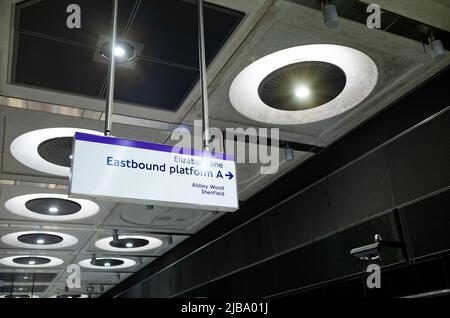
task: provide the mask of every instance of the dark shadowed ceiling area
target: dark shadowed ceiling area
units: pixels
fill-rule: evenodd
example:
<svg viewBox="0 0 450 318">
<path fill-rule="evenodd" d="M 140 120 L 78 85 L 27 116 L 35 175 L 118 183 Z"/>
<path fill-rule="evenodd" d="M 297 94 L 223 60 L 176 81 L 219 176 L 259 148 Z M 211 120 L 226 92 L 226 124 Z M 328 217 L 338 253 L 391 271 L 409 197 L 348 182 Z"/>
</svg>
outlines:
<svg viewBox="0 0 450 318">
<path fill-rule="evenodd" d="M 15 84 L 28 85 L 95 97 L 105 97 L 108 65 L 99 55 L 100 47 L 109 40 L 111 15 L 111 0 L 99 0 L 93 1 L 83 0 L 76 2 L 82 9 L 81 29 L 71 29 L 66 26 L 66 16 L 60 14 L 74 1 L 66 0 L 53 0 L 19 2 L 16 6 L 14 60 L 12 79 Z M 119 4 L 118 27 L 118 36 L 135 47 L 138 58 L 130 65 L 118 67 L 116 81 L 116 98 L 124 102 L 169 110 L 177 110 L 198 79 L 197 12 L 195 2 L 178 0 L 155 1 L 123 0 Z M 211 4 L 207 4 L 204 11 L 206 32 L 206 56 L 208 63 L 212 61 L 243 17 L 243 13 Z"/>
</svg>

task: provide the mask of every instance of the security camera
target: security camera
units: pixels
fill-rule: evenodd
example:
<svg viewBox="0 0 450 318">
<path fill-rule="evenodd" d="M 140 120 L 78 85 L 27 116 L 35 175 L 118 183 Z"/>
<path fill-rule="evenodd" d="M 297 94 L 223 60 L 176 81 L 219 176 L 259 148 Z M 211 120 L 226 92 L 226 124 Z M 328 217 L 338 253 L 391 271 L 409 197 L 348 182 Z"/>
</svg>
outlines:
<svg viewBox="0 0 450 318">
<path fill-rule="evenodd" d="M 355 248 L 350 251 L 350 255 L 352 255 L 362 260 L 374 260 L 379 259 L 382 254 L 386 248 L 398 248 L 405 249 L 407 245 L 403 242 L 397 241 L 389 241 L 383 240 L 379 234 L 375 234 L 375 242 L 371 244 L 360 247 Z"/>
</svg>

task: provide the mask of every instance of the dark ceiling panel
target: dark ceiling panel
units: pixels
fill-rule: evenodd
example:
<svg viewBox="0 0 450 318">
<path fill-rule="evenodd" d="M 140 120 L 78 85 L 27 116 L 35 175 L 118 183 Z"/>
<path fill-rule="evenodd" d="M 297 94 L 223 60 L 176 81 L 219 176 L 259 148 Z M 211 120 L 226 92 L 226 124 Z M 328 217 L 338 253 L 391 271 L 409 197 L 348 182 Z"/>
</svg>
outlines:
<svg viewBox="0 0 450 318">
<path fill-rule="evenodd" d="M 112 0 L 79 0 L 74 2 L 73 0 L 42 0 L 40 1 L 26 1 L 22 2 L 17 6 L 16 13 L 16 28 L 24 31 L 28 31 L 52 37 L 56 37 L 67 40 L 81 43 L 92 46 L 96 45 L 99 39 L 100 35 L 106 36 L 110 34 L 112 9 Z M 121 36 L 125 29 L 134 7 L 136 0 L 121 0 L 119 3 L 118 28 L 118 35 Z M 70 13 L 66 13 L 66 8 L 73 3 L 79 4 L 81 11 L 81 29 L 69 29 L 65 23 Z"/>
<path fill-rule="evenodd" d="M 66 25 L 67 14 L 65 8 L 74 1 L 68 0 L 23 1 L 16 6 L 14 61 L 12 78 L 14 83 L 97 97 L 104 97 L 107 79 L 108 67 L 107 61 L 102 60 L 98 51 L 110 32 L 111 12 L 111 0 L 81 0 L 76 2 L 81 8 L 81 29 L 68 29 Z M 198 80 L 198 58 L 196 1 L 173 0 L 157 1 L 121 0 L 119 4 L 119 34 L 136 46 L 138 57 L 129 64 L 117 65 L 116 98 L 127 103 L 176 111 Z M 207 62 L 211 62 L 243 17 L 243 13 L 206 3 L 204 7 Z"/>
<path fill-rule="evenodd" d="M 146 57 L 159 59 L 175 63 L 198 67 L 197 22 L 197 10 L 195 2 L 182 1 L 178 0 L 166 0 L 164 1 L 142 1 L 127 35 L 127 39 L 140 43 L 144 43 L 144 48 L 141 54 Z M 210 61 L 226 40 L 228 36 L 243 17 L 242 13 L 210 5 L 206 5 L 204 11 L 206 52 L 207 60 Z"/>
<path fill-rule="evenodd" d="M 16 57 L 16 68 L 14 81 L 17 83 L 43 87 L 51 89 L 63 90 L 78 94 L 82 94 L 94 96 L 98 96 L 100 92 L 107 75 L 107 64 L 92 61 L 96 50 L 80 46 L 70 45 L 66 43 L 28 35 L 24 34 L 20 34 L 18 41 L 18 45 L 19 49 Z"/>
<path fill-rule="evenodd" d="M 184 99 L 185 95 L 189 92 L 196 81 L 198 76 L 198 71 L 175 67 L 171 66 L 139 59 L 137 60 L 135 69 L 118 68 L 116 72 L 115 98 L 118 100 L 172 110 L 176 110 Z"/>
</svg>

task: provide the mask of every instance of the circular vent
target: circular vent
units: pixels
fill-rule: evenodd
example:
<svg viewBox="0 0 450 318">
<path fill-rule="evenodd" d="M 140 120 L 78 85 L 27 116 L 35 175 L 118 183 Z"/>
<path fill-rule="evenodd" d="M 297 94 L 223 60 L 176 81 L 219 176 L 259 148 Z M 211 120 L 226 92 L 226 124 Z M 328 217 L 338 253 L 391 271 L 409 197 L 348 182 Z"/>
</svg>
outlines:
<svg viewBox="0 0 450 318">
<path fill-rule="evenodd" d="M 287 65 L 271 73 L 263 79 L 258 88 L 258 95 L 265 104 L 276 109 L 288 111 L 295 111 L 313 108 L 323 105 L 336 98 L 343 90 L 346 84 L 346 76 L 343 70 L 339 67 L 333 64 L 325 62 L 309 61 Z"/>
<path fill-rule="evenodd" d="M 117 241 L 112 241 L 109 243 L 112 247 L 119 248 L 136 248 L 144 246 L 148 244 L 149 242 L 148 240 L 135 238 L 127 238 L 125 239 L 120 239 Z"/>
<path fill-rule="evenodd" d="M 66 167 L 71 167 L 71 160 L 73 137 L 59 137 L 46 140 L 39 144 L 37 148 L 38 153 L 40 157 L 49 162 L 56 165 Z"/>
<path fill-rule="evenodd" d="M 20 235 L 18 238 L 19 241 L 23 243 L 37 245 L 48 245 L 57 244 L 63 241 L 63 238 L 57 235 L 48 234 L 42 233 L 38 233 L 34 234 L 28 234 Z"/>
<path fill-rule="evenodd" d="M 117 259 L 95 259 L 95 261 L 93 260 L 90 261 L 91 265 L 98 266 L 107 267 L 118 266 L 124 264 L 124 261 Z"/>
<path fill-rule="evenodd" d="M 13 261 L 14 263 L 24 265 L 41 265 L 50 263 L 51 261 L 50 259 L 43 257 L 15 257 Z"/>
<path fill-rule="evenodd" d="M 76 213 L 81 210 L 81 205 L 76 202 L 70 200 L 55 198 L 38 198 L 30 200 L 25 203 L 26 208 L 31 211 L 36 213 L 41 214 L 52 216 L 60 215 L 68 215 Z"/>
</svg>

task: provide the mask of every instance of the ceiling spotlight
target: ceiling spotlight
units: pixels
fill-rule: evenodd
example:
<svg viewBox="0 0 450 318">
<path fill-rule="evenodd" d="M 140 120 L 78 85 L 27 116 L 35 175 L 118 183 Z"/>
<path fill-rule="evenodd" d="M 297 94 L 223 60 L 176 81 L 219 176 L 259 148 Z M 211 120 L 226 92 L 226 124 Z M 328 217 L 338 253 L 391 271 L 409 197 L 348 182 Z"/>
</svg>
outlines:
<svg viewBox="0 0 450 318">
<path fill-rule="evenodd" d="M 431 55 L 433 59 L 437 59 L 444 56 L 445 54 L 445 49 L 441 40 L 435 38 L 432 32 L 430 32 L 430 35 L 428 41 L 431 48 Z"/>
<path fill-rule="evenodd" d="M 100 292 L 104 293 L 102 292 L 104 292 L 104 287 L 102 284 L 100 287 Z"/>
<path fill-rule="evenodd" d="M 132 248 L 133 247 L 133 243 L 129 242 L 127 242 L 126 245 L 127 248 Z"/>
<path fill-rule="evenodd" d="M 114 53 L 116 57 L 123 57 L 125 53 L 125 52 L 124 48 L 120 46 L 116 46 L 114 49 Z"/>
<path fill-rule="evenodd" d="M 119 244 L 120 243 L 118 230 L 114 230 L 113 234 L 113 238 L 112 242 L 116 244 Z"/>
<path fill-rule="evenodd" d="M 323 3 L 322 1 L 323 17 L 325 26 L 330 29 L 334 29 L 338 27 L 339 23 L 339 18 L 336 6 L 328 1 L 324 1 Z"/>
<path fill-rule="evenodd" d="M 129 44 L 123 41 L 117 41 L 113 51 L 117 63 L 121 63 L 130 61 L 135 58 L 136 54 L 135 48 Z M 102 46 L 100 50 L 100 54 L 104 59 L 109 60 L 110 56 L 111 56 L 110 52 L 111 52 L 111 42 L 107 42 L 102 45 Z"/>
<path fill-rule="evenodd" d="M 286 143 L 284 148 L 286 161 L 294 161 L 294 151 L 292 147 L 289 143 Z"/>
<path fill-rule="evenodd" d="M 57 207 L 53 206 L 49 208 L 49 212 L 52 213 L 57 213 L 59 210 Z"/>
<path fill-rule="evenodd" d="M 28 263 L 28 265 L 34 265 L 37 263 L 33 260 L 30 260 Z"/>
<path fill-rule="evenodd" d="M 107 262 L 105 262 L 104 265 L 106 267 L 110 267 L 111 265 L 111 263 Z"/>
<path fill-rule="evenodd" d="M 300 86 L 296 88 L 295 92 L 295 96 L 300 99 L 304 99 L 309 97 L 311 93 L 310 89 L 308 87 L 304 86 Z"/>
<path fill-rule="evenodd" d="M 23 279 L 26 280 L 30 278 L 28 276 L 24 276 Z"/>
<path fill-rule="evenodd" d="M 36 242 L 36 244 L 44 244 L 45 242 L 45 240 L 43 239 L 37 239 Z"/>
</svg>

